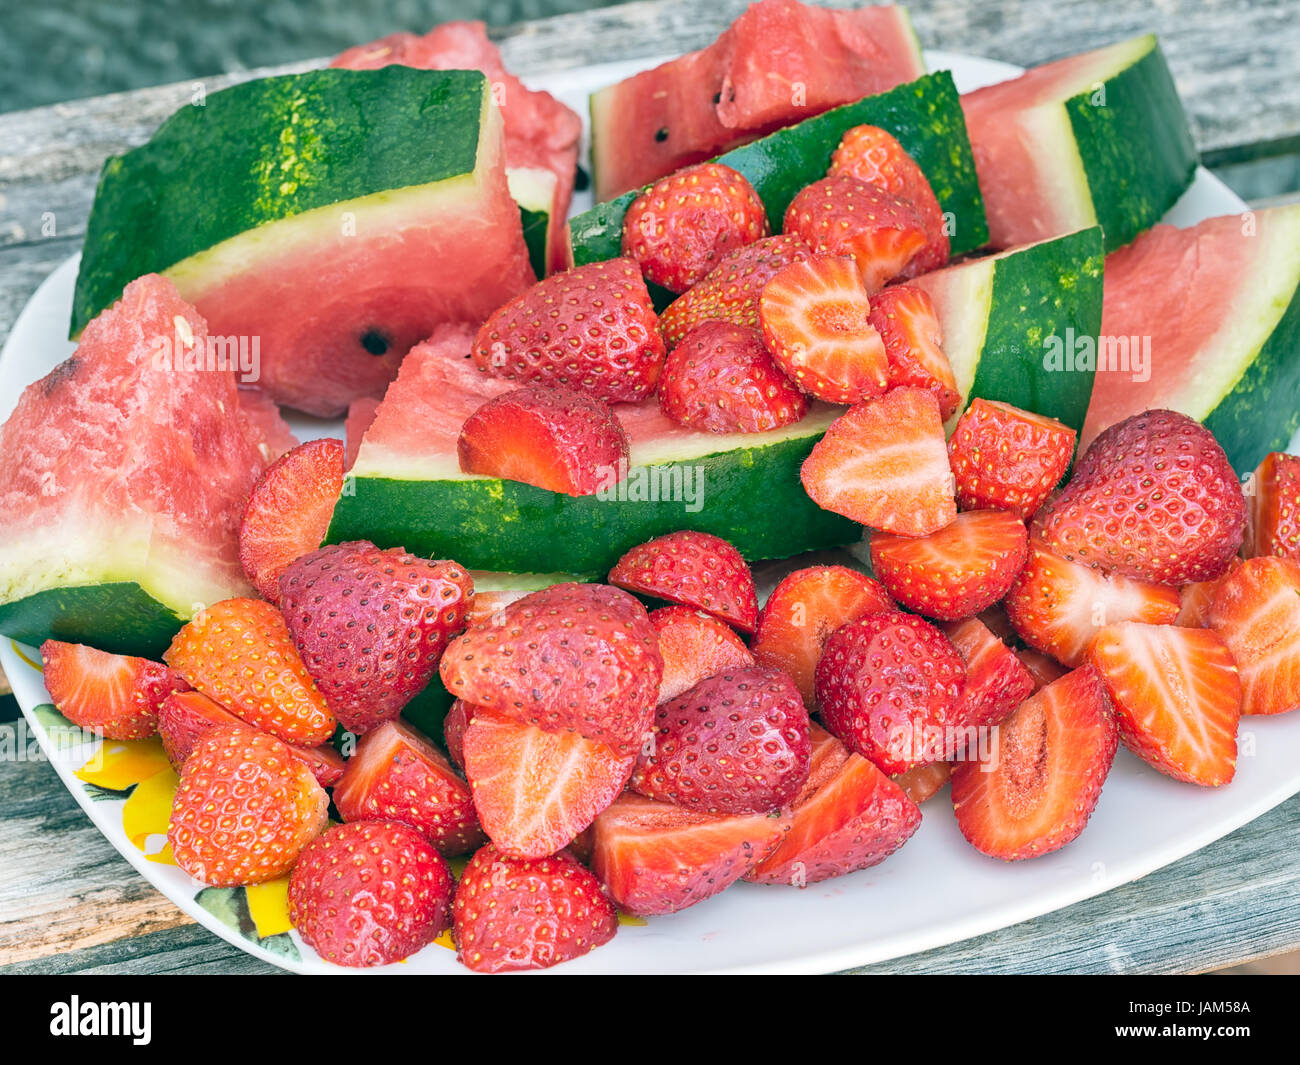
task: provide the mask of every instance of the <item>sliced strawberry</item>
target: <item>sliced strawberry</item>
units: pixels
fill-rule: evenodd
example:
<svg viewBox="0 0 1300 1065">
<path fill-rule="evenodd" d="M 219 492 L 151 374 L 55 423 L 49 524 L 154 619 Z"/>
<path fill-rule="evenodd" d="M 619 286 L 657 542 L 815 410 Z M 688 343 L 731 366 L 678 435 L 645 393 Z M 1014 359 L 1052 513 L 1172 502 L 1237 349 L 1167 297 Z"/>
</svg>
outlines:
<svg viewBox="0 0 1300 1065">
<path fill-rule="evenodd" d="M 1212 627 L 1224 641 L 1237 664 L 1242 685 L 1243 713 L 1267 715 L 1286 712 L 1300 707 L 1300 562 L 1274 557 L 1260 557 L 1245 561 L 1221 586 L 1215 596 L 1208 616 Z"/>
<path fill-rule="evenodd" d="M 821 507 L 882 531 L 914 536 L 932 534 L 952 522 L 957 514 L 938 405 L 932 394 L 919 389 L 899 388 L 876 400 L 856 405 L 834 422 L 803 463 L 800 476 L 806 492 Z"/>
<path fill-rule="evenodd" d="M 883 340 L 887 356 L 890 387 L 920 387 L 932 392 L 939 404 L 941 417 L 946 421 L 958 408 L 961 398 L 952 368 L 942 348 L 942 332 L 931 298 L 926 291 L 909 285 L 899 284 L 889 286 L 871 297 L 869 320 Z"/>
<path fill-rule="evenodd" d="M 252 489 L 239 529 L 239 555 L 242 568 L 264 599 L 279 604 L 279 576 L 291 561 L 317 549 L 324 539 L 344 482 L 344 445 L 339 439 L 323 438 L 301 444 L 280 457 L 264 471 Z"/>
<path fill-rule="evenodd" d="M 954 766 L 953 762 L 937 762 L 922 766 L 918 766 L 891 778 L 911 801 L 919 806 L 939 793 L 950 780 Z"/>
<path fill-rule="evenodd" d="M 322 787 L 331 788 L 341 780 L 346 767 L 346 762 L 336 749 L 327 743 L 311 748 L 298 747 L 290 745 L 291 752 L 310 769 L 317 781 Z"/>
<path fill-rule="evenodd" d="M 161 664 L 137 657 L 113 654 L 83 645 L 47 639 L 40 648 L 44 672 L 44 682 L 54 704 L 63 716 L 82 728 L 96 730 L 108 739 L 123 740 L 153 736 L 157 730 L 159 710 L 169 694 L 189 688 L 182 676 Z"/>
<path fill-rule="evenodd" d="M 546 732 L 534 726 L 520 724 L 482 707 L 476 708 L 462 739 L 465 768 L 473 788 L 474 803 L 485 831 L 498 849 L 513 856 L 535 858 L 553 854 L 565 846 L 623 791 L 636 760 L 636 754 L 618 755 L 604 744 L 572 732 Z"/>
<path fill-rule="evenodd" d="M 757 621 L 758 607 L 753 576 L 742 555 L 728 542 L 710 534 L 694 531 L 681 531 L 656 538 L 629 551 L 616 564 L 609 574 L 610 583 L 633 592 L 700 609 L 746 632 L 752 632 Z"/>
<path fill-rule="evenodd" d="M 1020 648 L 1015 651 L 1017 657 L 1031 675 L 1034 683 L 1033 691 L 1037 691 L 1065 675 L 1069 670 L 1050 656 L 1031 648 Z"/>
<path fill-rule="evenodd" d="M 726 625 L 707 614 L 689 607 L 667 606 L 650 612 L 649 617 L 658 637 L 658 644 L 664 665 L 658 700 L 661 704 L 676 697 L 706 678 L 729 669 L 743 668 L 754 664 L 754 657 L 739 637 Z"/>
<path fill-rule="evenodd" d="M 1159 771 L 1182 781 L 1212 787 L 1229 783 L 1234 775 L 1237 750 L 1236 735 L 1242 707 L 1241 681 L 1233 659 L 1222 639 L 1211 630 L 1128 622 L 1104 628 L 1091 643 L 1088 659 L 1101 675 L 1117 717 L 1120 735 L 1128 748 Z"/>
<path fill-rule="evenodd" d="M 1241 563 L 1241 559 L 1233 557 L 1224 575 L 1217 579 L 1184 585 L 1180 590 L 1181 609 L 1174 623 L 1183 626 L 1193 628 L 1209 628 L 1209 612 L 1214 598 L 1222 584 L 1237 570 Z"/>
<path fill-rule="evenodd" d="M 603 485 L 615 482 L 628 461 L 629 445 L 624 430 L 608 404 L 594 396 L 565 387 L 528 386 L 491 398 L 471 414 L 462 427 L 457 446 L 460 468 L 465 472 L 517 481 L 566 495 L 592 495 Z"/>
<path fill-rule="evenodd" d="M 617 904 L 632 914 L 647 916 L 677 912 L 718 894 L 763 860 L 791 827 L 790 813 L 756 813 L 721 816 L 688 810 L 632 794 L 624 794 L 595 819 L 591 868 Z"/>
<path fill-rule="evenodd" d="M 777 366 L 806 393 L 833 403 L 853 403 L 883 394 L 889 385 L 889 367 L 885 344 L 870 321 L 870 301 L 852 262 L 845 258 L 823 257 L 791 264 L 775 275 L 763 288 L 759 308 L 763 338 Z"/>
<path fill-rule="evenodd" d="M 966 665 L 966 683 L 954 718 L 963 725 L 978 727 L 996 725 L 1004 719 L 1035 690 L 1034 677 L 1018 657 L 977 618 L 970 618 L 963 621 L 947 624 L 943 630 Z"/>
<path fill-rule="evenodd" d="M 1300 457 L 1283 453 L 1274 452 L 1267 455 L 1253 475 L 1253 492 L 1248 499 L 1248 521 L 1243 553 L 1247 557 L 1272 555 L 1300 560 Z"/>
<path fill-rule="evenodd" d="M 1004 511 L 986 510 L 962 512 L 946 527 L 925 536 L 903 536 L 885 533 L 873 533 L 870 542 L 871 568 L 893 598 L 913 611 L 942 620 L 956 620 L 973 616 L 1003 598 L 1023 566 L 1027 552 L 1027 534 L 1024 524 L 1014 515 Z"/>
<path fill-rule="evenodd" d="M 815 706 L 814 673 L 826 642 L 836 629 L 866 614 L 894 609 L 894 604 L 878 581 L 843 565 L 811 567 L 795 571 L 783 579 L 772 592 L 761 612 L 751 646 L 757 664 L 782 670 L 794 680 L 809 710 Z"/>
<path fill-rule="evenodd" d="M 463 736 L 471 718 L 478 708 L 473 707 L 457 698 L 448 709 L 443 721 L 444 737 L 444 746 L 453 765 L 464 774 Z"/>
<path fill-rule="evenodd" d="M 1084 665 L 1030 697 L 1000 726 L 996 762 L 962 761 L 952 774 L 952 797 L 958 825 L 965 838 L 983 854 L 1006 860 L 1033 858 L 1059 849 L 1080 835 L 1095 807 L 1117 750 L 1118 734 L 1102 680 L 1094 668 Z"/>
</svg>

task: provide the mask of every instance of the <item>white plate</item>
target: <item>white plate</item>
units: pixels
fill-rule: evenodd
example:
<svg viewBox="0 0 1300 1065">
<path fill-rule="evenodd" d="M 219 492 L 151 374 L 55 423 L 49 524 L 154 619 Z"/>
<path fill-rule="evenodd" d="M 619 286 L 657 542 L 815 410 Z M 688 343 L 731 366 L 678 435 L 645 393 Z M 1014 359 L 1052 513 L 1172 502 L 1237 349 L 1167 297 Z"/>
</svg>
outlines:
<svg viewBox="0 0 1300 1065">
<path fill-rule="evenodd" d="M 1054 910 L 1143 876 L 1235 830 L 1300 790 L 1300 713 L 1273 719 L 1248 717 L 1243 724 L 1237 780 L 1224 789 L 1206 790 L 1172 781 L 1121 750 L 1090 825 L 1079 839 L 1060 852 L 1029 862 L 1007 864 L 982 857 L 961 838 L 945 796 L 925 804 L 923 824 L 905 848 L 880 866 L 801 890 L 741 884 L 683 913 L 621 928 L 614 942 L 561 968 L 574 973 L 737 971 L 824 972 L 875 962 L 952 943 Z M 148 861 L 122 830 L 122 800 L 96 797 L 73 774 L 97 750 L 94 743 L 59 749 L 50 743 L 35 707 L 49 701 L 38 671 L 20 660 L 17 647 L 3 640 L 0 658 L 29 722 L 43 741 L 60 776 L 101 831 L 140 873 L 177 905 L 217 935 L 274 964 L 304 972 L 341 971 L 322 962 L 291 933 L 257 941 L 195 902 L 201 886 L 176 868 Z M 73 350 L 65 335 L 77 263 L 70 259 L 49 277 L 22 312 L 0 358 L 0 416 L 7 416 L 22 386 L 44 374 Z M 642 59 L 529 79 L 533 86 L 549 89 L 585 116 L 587 93 L 656 62 Z M 1203 169 L 1167 219 L 1181 225 L 1243 209 L 1242 201 Z M 1018 73 L 1006 64 L 942 53 L 928 54 L 931 69 L 950 68 L 963 92 Z M 378 971 L 464 973 L 446 948 L 432 944 L 406 963 Z M 341 423 L 299 419 L 294 424 L 301 436 L 341 435 Z M 238 889 L 226 902 L 239 907 Z"/>
</svg>

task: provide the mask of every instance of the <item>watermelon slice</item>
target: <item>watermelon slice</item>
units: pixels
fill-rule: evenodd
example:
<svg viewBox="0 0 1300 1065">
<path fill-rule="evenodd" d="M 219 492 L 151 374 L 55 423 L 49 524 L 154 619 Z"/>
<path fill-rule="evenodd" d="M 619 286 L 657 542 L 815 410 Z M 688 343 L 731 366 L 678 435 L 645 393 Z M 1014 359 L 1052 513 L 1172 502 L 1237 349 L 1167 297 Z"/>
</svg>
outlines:
<svg viewBox="0 0 1300 1065">
<path fill-rule="evenodd" d="M 1001 249 L 1045 239 L 1099 224 L 1104 230 L 1107 252 L 1127 243 L 1162 217 L 1191 182 L 1198 159 L 1175 87 L 1155 37 L 1148 35 L 1037 67 L 1020 77 L 964 95 L 962 102 L 988 216 L 992 247 Z"/>
<path fill-rule="evenodd" d="M 35 645 L 50 637 L 126 654 L 158 658 L 182 623 L 201 605 L 252 593 L 238 562 L 236 534 L 245 499 L 258 475 L 285 444 L 288 432 L 267 407 L 244 408 L 232 371 L 195 366 L 194 354 L 204 352 L 208 333 L 204 321 L 165 278 L 150 274 L 128 285 L 120 302 L 88 324 L 75 354 L 24 391 L 12 416 L 0 430 L 0 632 Z"/>
<path fill-rule="evenodd" d="M 72 333 L 116 298 L 127 281 L 149 271 L 163 272 L 202 314 L 214 336 L 256 339 L 260 349 L 259 386 L 278 401 L 316 415 L 339 415 L 358 396 L 381 397 L 406 351 L 442 321 L 481 319 L 533 281 L 517 207 L 509 195 L 503 157 L 502 120 L 488 80 L 478 71 L 420 71 L 397 65 L 371 71 L 326 70 L 243 83 L 176 112 L 143 147 L 106 161 L 88 228 L 74 302 Z"/>
<path fill-rule="evenodd" d="M 1144 409 L 1171 408 L 1206 423 L 1240 474 L 1251 472 L 1268 452 L 1285 449 L 1300 421 L 1300 205 L 1287 206 L 1208 219 L 1186 230 L 1160 224 L 1106 259 L 1104 308 L 1095 388 L 1079 442 L 1080 452 L 1105 428 Z"/>
<path fill-rule="evenodd" d="M 713 44 L 592 94 L 590 101 L 595 196 L 601 201 L 649 183 L 673 171 L 823 111 L 918 78 L 925 72 L 921 51 L 904 9 L 890 6 L 843 11 L 806 6 L 793 0 L 763 0 L 750 6 Z"/>
</svg>

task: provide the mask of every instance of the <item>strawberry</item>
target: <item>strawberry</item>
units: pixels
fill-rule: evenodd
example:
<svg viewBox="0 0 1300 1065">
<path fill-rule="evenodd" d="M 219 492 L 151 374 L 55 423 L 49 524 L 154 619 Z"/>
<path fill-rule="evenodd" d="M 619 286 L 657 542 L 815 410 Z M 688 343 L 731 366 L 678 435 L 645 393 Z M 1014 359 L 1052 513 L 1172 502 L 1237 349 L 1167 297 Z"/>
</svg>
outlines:
<svg viewBox="0 0 1300 1065">
<path fill-rule="evenodd" d="M 1127 622 L 1103 628 L 1090 645 L 1088 658 L 1103 680 L 1118 721 L 1120 737 L 1130 750 L 1161 772 L 1182 781 L 1212 787 L 1229 783 L 1234 775 L 1237 750 L 1236 735 L 1242 707 L 1242 688 L 1237 668 L 1223 640 L 1211 630 Z"/>
<path fill-rule="evenodd" d="M 449 857 L 473 851 L 483 840 L 469 785 L 457 774 L 444 755 L 413 728 L 403 721 L 389 721 L 361 738 L 333 792 L 334 804 L 345 822 L 378 821 L 399 821 L 419 831 L 442 854 Z"/>
<path fill-rule="evenodd" d="M 922 220 L 928 243 L 916 254 L 905 273 L 914 276 L 941 268 L 948 261 L 950 248 L 943 212 L 923 171 L 892 135 L 877 126 L 861 125 L 847 130 L 833 154 L 829 177 L 850 177 L 910 202 Z"/>
<path fill-rule="evenodd" d="M 281 576 L 281 605 L 287 627 L 311 676 L 340 722 L 351 732 L 361 734 L 397 717 L 404 706 L 431 683 L 448 641 L 464 627 L 473 590 L 472 579 L 456 562 L 433 562 L 408 554 L 399 548 L 381 550 L 365 540 L 325 546 L 291 563 Z"/>
<path fill-rule="evenodd" d="M 1039 509 L 1069 468 L 1077 435 L 1073 429 L 1053 419 L 1024 411 L 1005 403 L 975 398 L 959 420 L 948 444 L 950 461 L 956 484 L 958 504 L 964 509 L 994 508 L 1009 511 L 1025 521 Z"/>
<path fill-rule="evenodd" d="M 884 533 L 873 533 L 870 542 L 871 568 L 892 597 L 907 608 L 929 617 L 947 621 L 970 617 L 1000 600 L 1007 592 L 1025 562 L 1027 551 L 1027 532 L 1021 520 L 1009 512 L 994 510 L 961 512 L 948 526 L 926 536 L 913 537 Z"/>
<path fill-rule="evenodd" d="M 535 858 L 555 853 L 571 842 L 624 789 L 636 760 L 635 754 L 616 754 L 608 745 L 571 731 L 549 732 L 532 725 L 520 724 L 496 712 L 476 706 L 462 739 L 465 768 L 472 786 L 474 804 L 487 835 L 500 851 L 522 857 Z"/>
<path fill-rule="evenodd" d="M 976 617 L 949 624 L 942 629 L 964 662 L 966 670 L 965 686 L 954 719 L 966 726 L 984 727 L 998 724 L 1035 690 L 1034 677 L 1017 656 Z"/>
<path fill-rule="evenodd" d="M 664 664 L 658 699 L 660 704 L 676 697 L 706 678 L 729 669 L 743 668 L 754 665 L 754 658 L 743 642 L 729 627 L 707 614 L 689 607 L 668 606 L 650 612 L 649 619 L 657 634 L 659 648 Z"/>
<path fill-rule="evenodd" d="M 1245 561 L 1216 591 L 1209 613 L 1210 624 L 1223 640 L 1238 666 L 1242 687 L 1242 713 L 1271 715 L 1300 708 L 1300 562 L 1274 557 L 1260 557 Z"/>
<path fill-rule="evenodd" d="M 653 741 L 639 755 L 628 786 L 637 793 L 689 809 L 715 813 L 763 812 L 787 806 L 796 797 L 808 776 L 810 751 L 808 713 L 792 680 L 778 670 L 752 667 L 725 671 L 703 681 L 656 709 Z"/>
<path fill-rule="evenodd" d="M 474 971 L 490 973 L 547 968 L 582 955 L 614 938 L 618 925 L 616 911 L 595 876 L 566 853 L 533 859 L 510 857 L 487 845 L 470 860 L 456 890 L 453 906 L 455 937 L 460 961 Z"/>
<path fill-rule="evenodd" d="M 463 738 L 471 717 L 476 709 L 460 699 L 455 699 L 443 719 L 444 739 L 444 746 L 453 765 L 463 773 L 464 769 Z"/>
<path fill-rule="evenodd" d="M 1031 648 L 1018 648 L 1014 653 L 1031 676 L 1034 682 L 1033 691 L 1037 691 L 1065 675 L 1069 670 L 1048 655 Z"/>
<path fill-rule="evenodd" d="M 808 401 L 776 365 L 756 329 L 717 321 L 705 323 L 693 329 L 667 357 L 659 387 L 659 404 L 667 418 L 686 427 L 714 433 L 751 432 L 766 431 L 799 421 L 807 413 Z"/>
<path fill-rule="evenodd" d="M 1243 552 L 1246 557 L 1273 555 L 1300 560 L 1300 457 L 1274 452 L 1266 456 L 1254 474 L 1249 504 L 1248 521 Z"/>
<path fill-rule="evenodd" d="M 850 177 L 834 176 L 808 185 L 793 198 L 784 215 L 783 232 L 800 235 L 819 255 L 846 256 L 854 260 L 868 294 L 873 294 L 904 273 L 915 256 L 927 243 L 925 224 L 920 214 L 911 202 Z"/>
<path fill-rule="evenodd" d="M 727 253 L 757 241 L 770 233 L 766 209 L 750 182 L 740 173 L 720 163 L 705 163 L 685 168 L 656 182 L 632 202 L 625 216 L 622 240 L 623 254 L 639 263 L 645 278 L 672 292 L 682 293 L 704 278 Z"/>
<path fill-rule="evenodd" d="M 176 862 L 186 873 L 212 887 L 227 887 L 259 883 L 282 876 L 292 868 L 303 848 L 327 826 L 329 798 L 308 769 L 283 743 L 267 733 L 240 726 L 212 728 L 199 739 L 183 767 L 171 811 L 168 837 Z"/>
<path fill-rule="evenodd" d="M 443 682 L 453 695 L 517 721 L 550 730 L 573 730 L 625 754 L 637 750 L 649 725 L 663 673 L 655 632 L 642 605 L 628 593 L 605 585 L 561 583 L 523 597 L 489 619 L 468 629 L 449 646 L 440 667 Z"/>
<path fill-rule="evenodd" d="M 870 322 L 870 303 L 859 276 L 849 259 L 821 257 L 788 265 L 768 281 L 761 292 L 759 312 L 763 338 L 777 366 L 804 391 L 817 398 L 836 403 L 854 403 L 883 394 L 889 385 L 889 364 L 884 342 Z"/>
<path fill-rule="evenodd" d="M 493 376 L 527 382 L 567 385 L 611 402 L 642 400 L 652 393 L 659 378 L 665 351 L 653 305 L 636 263 L 626 258 L 590 264 L 549 276 L 499 308 L 479 329 L 471 353 L 478 369 Z"/>
<path fill-rule="evenodd" d="M 791 825 L 790 813 L 752 813 L 721 816 L 689 810 L 629 793 L 620 797 L 594 821 L 591 867 L 617 905 L 631 914 L 647 916 L 672 913 L 704 901 L 729 887 L 772 852 Z"/>
<path fill-rule="evenodd" d="M 766 283 L 788 264 L 813 258 L 812 249 L 799 237 L 792 233 L 764 238 L 730 253 L 701 281 L 679 297 L 664 311 L 659 320 L 660 329 L 666 345 L 671 350 L 692 330 L 707 321 L 723 321 L 756 329 L 760 327 L 759 304 L 761 292 Z"/>
<path fill-rule="evenodd" d="M 308 748 L 287 745 L 296 758 L 305 764 L 322 787 L 331 788 L 342 778 L 347 763 L 334 747 L 327 743 L 316 747 Z"/>
<path fill-rule="evenodd" d="M 286 742 L 309 747 L 319 745 L 331 737 L 336 727 L 334 716 L 300 656 L 280 611 L 265 601 L 242 598 L 225 600 L 202 610 L 176 634 L 163 660 L 196 688 L 252 726 L 264 730 Z"/>
<path fill-rule="evenodd" d="M 699 609 L 746 632 L 752 632 L 757 621 L 758 607 L 754 579 L 742 555 L 727 541 L 707 533 L 685 530 L 662 536 L 631 549 L 616 564 L 609 574 L 610 583 L 636 593 Z"/>
<path fill-rule="evenodd" d="M 843 565 L 809 567 L 792 572 L 776 586 L 761 611 L 751 644 L 754 660 L 759 665 L 782 670 L 793 680 L 810 710 L 815 706 L 814 672 L 826 641 L 837 628 L 867 613 L 893 610 L 894 604 L 878 581 Z"/>
<path fill-rule="evenodd" d="M 917 766 L 891 778 L 911 801 L 919 806 L 939 793 L 949 781 L 954 767 L 954 762 L 936 762 L 921 766 Z"/>
<path fill-rule="evenodd" d="M 1031 539 L 1025 564 L 1003 603 L 1019 637 L 1032 647 L 1052 656 L 1067 667 L 1082 665 L 1089 641 L 1106 625 L 1128 620 L 1157 624 L 1172 624 L 1180 609 L 1179 593 L 1169 587 L 1120 576 L 1109 576 L 1079 563 L 1066 561 Z"/>
<path fill-rule="evenodd" d="M 1179 591 L 1181 604 L 1179 613 L 1175 619 L 1174 624 L 1192 628 L 1206 628 L 1210 626 L 1209 611 L 1217 591 L 1240 566 L 1242 560 L 1234 557 L 1223 576 L 1210 581 L 1194 582 L 1183 586 Z"/>
<path fill-rule="evenodd" d="M 156 734 L 160 706 L 170 693 L 186 689 L 188 685 L 182 676 L 163 665 L 143 658 L 109 653 L 84 645 L 46 639 L 40 649 L 46 687 L 54 704 L 63 716 L 82 728 L 96 730 L 108 739 L 123 740 L 144 738 Z"/>
<path fill-rule="evenodd" d="M 805 490 L 819 506 L 881 531 L 920 537 L 937 531 L 953 521 L 957 514 L 938 405 L 931 392 L 912 388 L 898 388 L 877 400 L 856 405 L 834 422 L 803 463 L 801 477 Z"/>
<path fill-rule="evenodd" d="M 1246 504 L 1239 481 L 1222 448 L 1207 429 L 1185 415 L 1165 410 L 1151 410 L 1131 417 L 1103 431 L 1090 446 L 1063 492 L 1047 506 L 1041 520 L 1043 542 L 1063 557 L 1129 577 L 1176 585 L 1221 577 L 1242 544 Z"/>
<path fill-rule="evenodd" d="M 901 773 L 915 765 L 950 758 L 954 752 L 953 726 L 966 724 L 955 719 L 965 682 L 965 668 L 960 656 L 942 632 L 922 620 L 897 612 L 870 613 L 840 628 L 829 639 L 815 673 L 816 694 L 824 726 L 851 749 L 872 761 L 887 774 Z"/>
<path fill-rule="evenodd" d="M 941 417 L 946 421 L 958 408 L 961 398 L 950 363 L 941 346 L 942 334 L 937 315 L 928 292 L 913 286 L 898 284 L 889 286 L 871 297 L 869 321 L 881 337 L 887 353 L 889 387 L 920 387 L 932 392 L 939 404 Z"/>
<path fill-rule="evenodd" d="M 344 444 L 335 438 L 321 438 L 296 446 L 267 467 L 253 486 L 239 526 L 239 558 L 244 571 L 260 595 L 272 603 L 279 603 L 279 576 L 291 561 L 316 549 L 324 539 L 344 482 Z"/>
<path fill-rule="evenodd" d="M 566 495 L 592 495 L 628 462 L 629 446 L 624 430 L 608 404 L 597 397 L 563 386 L 526 386 L 491 398 L 468 416 L 456 444 L 461 471 L 512 480 Z"/>
<path fill-rule="evenodd" d="M 775 850 L 746 875 L 747 880 L 765 884 L 801 887 L 878 864 L 903 845 L 921 823 L 921 813 L 900 787 L 866 759 L 849 752 L 837 739 L 814 725 L 812 771 L 794 804 L 792 829 L 784 835 Z"/>
<path fill-rule="evenodd" d="M 289 880 L 289 918 L 305 942 L 328 962 L 349 967 L 369 967 L 393 963 L 412 955 L 445 931 L 450 923 L 450 907 L 455 886 L 446 861 L 417 830 L 396 821 L 369 821 L 331 827 L 306 846 Z"/>
</svg>

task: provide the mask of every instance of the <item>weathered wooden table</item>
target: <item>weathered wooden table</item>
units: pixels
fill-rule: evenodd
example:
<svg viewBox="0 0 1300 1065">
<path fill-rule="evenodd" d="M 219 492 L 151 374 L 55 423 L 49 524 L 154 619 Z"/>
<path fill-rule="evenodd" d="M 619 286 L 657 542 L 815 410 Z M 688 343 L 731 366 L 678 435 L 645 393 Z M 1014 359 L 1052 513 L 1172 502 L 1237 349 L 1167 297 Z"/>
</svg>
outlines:
<svg viewBox="0 0 1300 1065">
<path fill-rule="evenodd" d="M 1300 948 L 1300 849 L 1295 842 L 1300 800 L 1297 796 L 1242 829 L 1170 867 L 1102 896 L 993 934 L 867 968 L 866 972 L 1195 972 Z M 908 6 L 923 44 L 1030 65 L 1150 30 L 1159 34 L 1182 94 L 1198 145 L 1208 163 L 1229 162 L 1300 150 L 1300 85 L 1295 76 L 1300 52 L 1300 0 L 1160 0 L 1153 4 L 1106 0 L 910 0 Z M 0 762 L 0 973 L 246 973 L 274 971 L 194 924 L 144 881 L 101 837 L 44 761 Z M 187 83 L 0 116 L 0 343 L 40 280 L 80 246 L 98 172 L 104 157 L 138 144 L 194 91 Z M 745 6 L 745 0 L 641 2 L 524 25 L 499 33 L 507 64 L 523 75 L 601 60 L 702 47 Z M 206 79 L 209 92 L 233 79 Z"/>
</svg>

